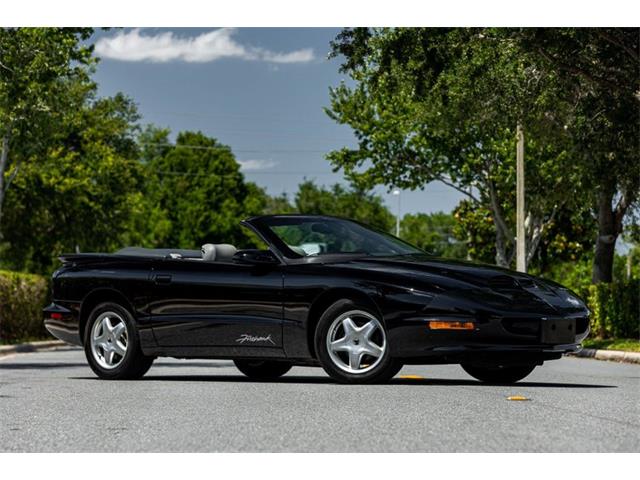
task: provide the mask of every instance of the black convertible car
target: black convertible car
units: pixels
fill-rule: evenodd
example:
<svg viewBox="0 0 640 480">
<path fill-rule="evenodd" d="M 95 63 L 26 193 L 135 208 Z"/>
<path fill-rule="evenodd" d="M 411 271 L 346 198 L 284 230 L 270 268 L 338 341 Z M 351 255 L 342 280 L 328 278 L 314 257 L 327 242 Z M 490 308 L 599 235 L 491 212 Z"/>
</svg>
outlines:
<svg viewBox="0 0 640 480">
<path fill-rule="evenodd" d="M 563 353 L 578 350 L 589 329 L 589 312 L 582 300 L 559 284 L 501 268 L 436 258 L 392 236 L 349 220 L 325 216 L 299 215 L 256 216 L 241 223 L 263 239 L 268 248 L 240 250 L 229 244 L 206 244 L 199 250 L 125 248 L 113 254 L 75 254 L 62 256 L 63 266 L 53 274 L 53 301 L 44 311 L 46 327 L 54 336 L 72 344 L 83 345 L 89 365 L 101 379 L 129 379 L 144 376 L 157 356 L 233 359 L 242 373 L 259 380 L 283 376 L 293 365 L 321 365 L 333 379 L 346 383 L 384 382 L 394 376 L 404 364 L 459 363 L 472 376 L 484 382 L 509 383 L 520 380 L 545 361 L 560 358 Z"/>
</svg>

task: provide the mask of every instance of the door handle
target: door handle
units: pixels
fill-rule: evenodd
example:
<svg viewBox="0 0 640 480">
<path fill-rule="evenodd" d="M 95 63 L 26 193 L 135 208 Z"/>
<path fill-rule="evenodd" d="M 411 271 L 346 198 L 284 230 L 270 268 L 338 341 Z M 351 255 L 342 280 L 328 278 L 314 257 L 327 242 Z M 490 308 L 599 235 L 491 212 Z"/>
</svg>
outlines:
<svg viewBox="0 0 640 480">
<path fill-rule="evenodd" d="M 172 279 L 171 275 L 155 275 L 154 279 L 154 283 L 158 285 L 161 284 L 170 284 Z"/>
</svg>

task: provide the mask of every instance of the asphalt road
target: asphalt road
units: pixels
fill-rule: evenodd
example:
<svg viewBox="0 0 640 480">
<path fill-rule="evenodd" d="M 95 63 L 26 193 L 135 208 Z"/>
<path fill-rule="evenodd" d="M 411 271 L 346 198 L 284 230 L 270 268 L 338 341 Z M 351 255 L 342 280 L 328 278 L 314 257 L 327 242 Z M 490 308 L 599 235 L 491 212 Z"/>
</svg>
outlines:
<svg viewBox="0 0 640 480">
<path fill-rule="evenodd" d="M 640 366 L 566 357 L 546 364 L 517 386 L 484 386 L 467 376 L 459 366 L 407 366 L 389 385 L 347 386 L 335 384 L 319 368 L 295 368 L 279 382 L 253 382 L 242 376 L 230 362 L 160 359 L 142 381 L 112 382 L 97 380 L 87 366 L 81 349 L 69 349 L 0 358 L 0 451 L 312 451 L 413 451 L 640 451 Z M 507 397 L 517 395 L 527 397 L 530 401 L 508 401 Z M 411 374 L 422 378 L 400 378 Z"/>
</svg>

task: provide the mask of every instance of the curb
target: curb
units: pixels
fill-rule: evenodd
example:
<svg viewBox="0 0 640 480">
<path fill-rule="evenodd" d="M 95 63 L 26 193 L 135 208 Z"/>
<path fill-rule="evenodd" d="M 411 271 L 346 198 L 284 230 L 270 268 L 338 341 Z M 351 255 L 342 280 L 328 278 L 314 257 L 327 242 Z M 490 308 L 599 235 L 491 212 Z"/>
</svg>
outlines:
<svg viewBox="0 0 640 480">
<path fill-rule="evenodd" d="M 640 364 L 640 352 L 629 352 L 613 350 L 609 350 L 589 349 L 587 348 L 575 353 L 567 354 L 569 355 L 578 357 L 589 358 L 600 360 L 614 361 L 618 362 Z"/>
<path fill-rule="evenodd" d="M 65 346 L 68 344 L 58 340 L 48 340 L 46 341 L 40 341 L 11 345 L 0 346 L 0 357 L 1 357 L 18 353 L 26 353 L 52 349 Z"/>
</svg>

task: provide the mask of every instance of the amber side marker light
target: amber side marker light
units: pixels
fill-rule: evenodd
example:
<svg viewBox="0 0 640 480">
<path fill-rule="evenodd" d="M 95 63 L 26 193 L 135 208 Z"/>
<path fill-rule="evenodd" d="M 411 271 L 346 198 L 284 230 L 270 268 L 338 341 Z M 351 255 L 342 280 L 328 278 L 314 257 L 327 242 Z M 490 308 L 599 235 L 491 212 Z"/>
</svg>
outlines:
<svg viewBox="0 0 640 480">
<path fill-rule="evenodd" d="M 436 321 L 429 321 L 429 328 L 432 330 L 473 330 L 475 327 L 473 322 L 462 322 L 456 321 L 452 322 Z"/>
</svg>

